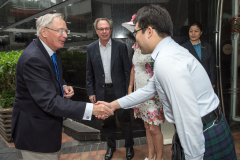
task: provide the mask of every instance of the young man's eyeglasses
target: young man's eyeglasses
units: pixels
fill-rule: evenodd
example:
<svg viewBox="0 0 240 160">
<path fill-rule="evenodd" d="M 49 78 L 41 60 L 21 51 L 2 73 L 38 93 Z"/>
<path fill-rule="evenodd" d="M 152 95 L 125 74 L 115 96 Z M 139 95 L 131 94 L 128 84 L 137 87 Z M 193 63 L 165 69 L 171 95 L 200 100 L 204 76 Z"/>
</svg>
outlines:
<svg viewBox="0 0 240 160">
<path fill-rule="evenodd" d="M 70 30 L 66 30 L 60 29 L 61 30 L 56 30 L 46 27 L 44 28 L 46 28 L 57 32 L 62 35 L 62 34 L 67 33 L 65 34 L 70 34 Z"/>
<path fill-rule="evenodd" d="M 112 28 L 106 27 L 108 28 L 97 28 L 97 30 L 101 31 L 101 32 L 105 30 L 106 31 L 108 31 Z"/>
<path fill-rule="evenodd" d="M 143 28 L 136 30 L 133 32 L 132 33 L 135 38 L 136 38 L 136 35 L 138 31 L 145 29 L 146 28 Z"/>
<path fill-rule="evenodd" d="M 136 35 L 138 31 L 148 28 L 146 27 L 147 28 L 142 28 L 137 30 L 133 32 L 132 33 L 135 38 L 136 38 Z M 151 28 L 154 29 L 156 28 Z"/>
</svg>

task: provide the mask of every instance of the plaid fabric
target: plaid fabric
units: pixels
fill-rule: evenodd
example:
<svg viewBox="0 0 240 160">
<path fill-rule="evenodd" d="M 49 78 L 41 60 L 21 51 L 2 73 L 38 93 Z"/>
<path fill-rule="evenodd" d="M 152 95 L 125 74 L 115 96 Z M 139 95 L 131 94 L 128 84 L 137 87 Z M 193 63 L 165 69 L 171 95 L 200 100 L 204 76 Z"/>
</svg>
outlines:
<svg viewBox="0 0 240 160">
<path fill-rule="evenodd" d="M 205 147 L 204 160 L 237 160 L 235 149 L 235 147 L 233 137 L 230 131 L 230 129 L 226 120 L 224 116 L 222 115 L 221 119 L 218 123 L 217 121 L 213 127 L 210 127 L 213 123 L 213 122 L 208 123 L 206 126 L 204 126 L 203 130 L 207 129 L 209 126 L 210 128 L 204 132 L 205 142 Z M 182 159 L 185 160 L 185 156 L 183 152 Z"/>
<path fill-rule="evenodd" d="M 205 147 L 204 160 L 235 160 L 237 159 L 236 155 L 234 142 L 233 137 L 230 131 L 230 129 L 226 120 L 224 116 L 222 115 L 220 122 L 219 122 L 214 126 L 210 128 L 204 132 L 205 142 Z M 208 123 L 203 129 L 204 130 L 210 126 L 212 125 L 212 123 Z"/>
</svg>

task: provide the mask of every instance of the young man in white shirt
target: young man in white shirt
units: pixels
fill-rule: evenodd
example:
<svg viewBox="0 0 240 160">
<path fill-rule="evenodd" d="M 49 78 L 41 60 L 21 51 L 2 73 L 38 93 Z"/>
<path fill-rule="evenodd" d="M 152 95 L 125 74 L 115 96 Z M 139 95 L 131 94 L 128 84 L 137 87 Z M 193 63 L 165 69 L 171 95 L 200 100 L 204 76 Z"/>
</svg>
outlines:
<svg viewBox="0 0 240 160">
<path fill-rule="evenodd" d="M 144 6 L 139 10 L 135 19 L 134 18 L 135 30 L 133 33 L 143 54 L 152 53 L 151 57 L 155 60 L 154 67 L 154 75 L 146 86 L 129 95 L 119 99 L 110 103 L 100 102 L 114 109 L 123 108 L 131 108 L 151 98 L 157 93 L 162 101 L 164 106 L 163 108 L 165 117 L 169 122 L 175 124 L 183 148 L 186 160 L 198 160 L 202 159 L 207 160 L 217 159 L 226 160 L 231 160 L 236 159 L 236 156 L 234 142 L 228 125 L 224 116 L 218 108 L 219 104 L 219 100 L 212 87 L 210 81 L 206 72 L 200 63 L 189 52 L 174 41 L 171 37 L 173 28 L 171 18 L 167 10 L 157 5 Z M 158 156 L 156 160 L 160 159 Z"/>
</svg>

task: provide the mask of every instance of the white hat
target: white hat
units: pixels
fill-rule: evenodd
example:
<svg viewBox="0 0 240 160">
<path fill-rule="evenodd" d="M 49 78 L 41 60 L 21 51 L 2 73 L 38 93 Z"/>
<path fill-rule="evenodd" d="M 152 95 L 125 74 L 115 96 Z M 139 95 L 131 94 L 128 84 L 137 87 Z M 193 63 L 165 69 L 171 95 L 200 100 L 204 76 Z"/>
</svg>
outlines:
<svg viewBox="0 0 240 160">
<path fill-rule="evenodd" d="M 126 28 L 131 32 L 134 32 L 135 24 L 132 23 L 134 22 L 125 22 L 121 24 L 123 25 L 122 26 Z"/>
<path fill-rule="evenodd" d="M 122 23 L 122 26 L 128 29 L 130 32 L 134 32 L 135 24 L 133 24 L 133 21 L 136 16 L 136 15 L 135 13 L 132 17 L 131 21 L 129 22 Z"/>
</svg>

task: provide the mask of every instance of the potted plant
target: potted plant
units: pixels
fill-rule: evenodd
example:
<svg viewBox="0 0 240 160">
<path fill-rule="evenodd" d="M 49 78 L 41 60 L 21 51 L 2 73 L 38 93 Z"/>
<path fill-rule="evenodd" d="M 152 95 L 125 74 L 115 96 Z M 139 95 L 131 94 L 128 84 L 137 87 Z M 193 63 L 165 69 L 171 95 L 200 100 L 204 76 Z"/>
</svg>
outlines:
<svg viewBox="0 0 240 160">
<path fill-rule="evenodd" d="M 16 85 L 15 78 L 15 68 L 18 60 L 22 52 L 23 51 L 13 51 L 9 52 L 0 52 L 0 101 L 0 134 L 8 141 L 11 135 L 11 122 L 12 108 L 15 95 L 15 89 Z"/>
</svg>

